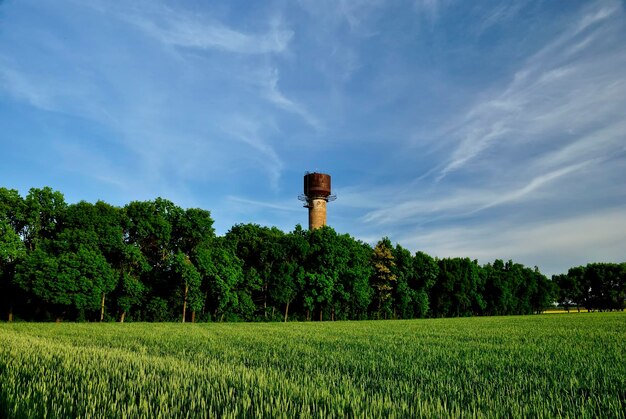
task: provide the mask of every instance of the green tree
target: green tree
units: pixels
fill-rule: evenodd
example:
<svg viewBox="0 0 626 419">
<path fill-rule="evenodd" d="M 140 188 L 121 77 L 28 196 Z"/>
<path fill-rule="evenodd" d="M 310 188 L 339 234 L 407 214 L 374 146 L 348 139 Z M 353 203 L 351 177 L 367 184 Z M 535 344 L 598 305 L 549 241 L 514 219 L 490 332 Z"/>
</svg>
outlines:
<svg viewBox="0 0 626 419">
<path fill-rule="evenodd" d="M 367 244 L 356 240 L 348 236 L 344 236 L 346 247 L 348 250 L 347 258 L 342 260 L 347 261 L 346 266 L 339 279 L 346 291 L 345 318 L 354 319 L 363 319 L 367 318 L 368 310 L 374 295 L 374 291 L 370 285 L 370 279 L 373 274 L 373 268 L 371 264 L 372 254 L 372 248 Z"/>
<path fill-rule="evenodd" d="M 19 260 L 23 259 L 26 253 L 23 243 L 18 235 L 7 221 L 0 219 L 0 293 L 2 296 L 1 306 L 7 307 L 8 311 L 7 319 L 9 322 L 13 321 L 13 301 L 17 294 L 14 279 L 16 266 Z"/>
<path fill-rule="evenodd" d="M 276 308 L 270 296 L 277 294 L 271 290 L 275 281 L 280 275 L 280 266 L 284 261 L 285 256 L 283 246 L 284 233 L 276 228 L 263 227 L 256 224 L 238 224 L 229 230 L 225 236 L 226 241 L 232 246 L 237 256 L 243 263 L 244 271 L 250 291 L 249 295 L 263 318 L 267 319 L 269 314 L 274 313 Z"/>
<path fill-rule="evenodd" d="M 293 232 L 283 236 L 280 241 L 280 256 L 281 261 L 277 264 L 270 289 L 270 296 L 272 301 L 285 306 L 283 318 L 284 323 L 288 321 L 289 309 L 290 305 L 298 295 L 304 283 L 306 273 L 304 265 L 309 249 L 307 238 L 307 234 L 300 225 L 297 225 Z"/>
<path fill-rule="evenodd" d="M 580 312 L 580 308 L 585 306 L 589 297 L 589 287 L 585 280 L 585 266 L 579 266 L 577 267 L 573 267 L 568 270 L 567 276 L 569 277 L 572 284 L 572 297 L 577 307 L 577 311 Z"/>
<path fill-rule="evenodd" d="M 416 290 L 410 286 L 410 282 L 415 282 L 413 264 L 414 260 L 409 251 L 398 244 L 392 251 L 395 265 L 392 271 L 396 276 L 396 285 L 393 290 L 394 312 L 394 318 L 399 317 L 405 319 L 413 318 L 415 315 L 414 310 L 414 306 L 416 302 Z"/>
<path fill-rule="evenodd" d="M 202 278 L 204 294 L 202 310 L 215 320 L 223 321 L 225 317 L 232 317 L 248 319 L 255 310 L 255 307 L 247 292 L 243 270 L 243 263 L 236 255 L 233 248 L 229 246 L 224 238 L 217 238 L 209 245 L 199 246 L 194 252 L 193 259 Z"/>
<path fill-rule="evenodd" d="M 120 266 L 121 280 L 116 295 L 116 299 L 120 314 L 120 322 L 124 322 L 127 314 L 135 307 L 141 306 L 144 301 L 148 290 L 146 286 L 142 281 L 142 276 L 151 270 L 145 258 L 137 246 L 130 244 L 126 244 L 123 249 L 123 257 Z"/>
<path fill-rule="evenodd" d="M 320 322 L 324 319 L 324 311 L 331 320 L 334 316 L 334 298 L 342 291 L 335 288 L 338 283 L 341 273 L 347 271 L 348 255 L 342 243 L 342 239 L 329 225 L 309 231 L 308 237 L 309 241 L 309 251 L 306 259 L 305 274 L 305 279 L 303 287 L 303 298 L 307 319 L 311 319 L 311 312 L 317 308 Z"/>
<path fill-rule="evenodd" d="M 184 211 L 170 201 L 160 198 L 150 201 L 134 201 L 125 206 L 123 211 L 124 229 L 124 240 L 126 244 L 137 247 L 150 267 L 150 270 L 144 270 L 141 276 L 141 281 L 145 290 L 147 303 L 145 312 L 147 316 L 145 320 L 172 320 L 179 318 L 178 314 L 184 302 L 178 295 L 180 281 L 171 281 L 174 269 L 174 257 L 179 249 L 180 240 L 174 233 L 178 221 L 183 217 Z"/>
<path fill-rule="evenodd" d="M 328 298 L 327 311 L 329 311 L 330 320 L 345 319 L 349 317 L 354 310 L 353 306 L 354 302 L 352 295 L 355 289 L 356 282 L 361 279 L 359 273 L 362 259 L 361 257 L 362 253 L 358 242 L 350 236 L 346 234 L 338 234 L 333 239 L 332 248 L 334 253 L 332 260 L 333 265 L 332 267 L 333 273 L 327 276 L 333 279 L 332 289 L 331 287 L 332 295 Z M 365 280 L 370 280 L 366 276 Z"/>
<path fill-rule="evenodd" d="M 198 246 L 204 244 L 209 243 L 215 238 L 215 234 L 213 226 L 213 220 L 209 211 L 197 208 L 191 208 L 177 213 L 177 218 L 172 220 L 172 247 L 181 251 L 186 255 L 190 256 Z"/>
<path fill-rule="evenodd" d="M 55 240 L 52 244 L 57 253 L 68 252 L 76 252 L 82 247 L 86 248 L 95 253 L 102 255 L 113 270 L 115 274 L 109 278 L 109 283 L 103 284 L 100 309 L 100 321 L 104 320 L 106 298 L 107 294 L 114 290 L 123 275 L 124 249 L 122 222 L 122 212 L 120 208 L 114 207 L 102 201 L 93 204 L 82 201 L 76 204 L 69 205 L 64 212 L 60 225 L 60 230 Z"/>
<path fill-rule="evenodd" d="M 431 308 L 434 316 L 438 317 L 459 316 L 470 316 L 474 314 L 479 314 L 484 308 L 485 304 L 481 291 L 481 279 L 479 275 L 479 267 L 476 261 L 472 261 L 468 258 L 446 258 L 438 261 L 439 269 L 439 273 L 436 281 L 431 291 Z"/>
<path fill-rule="evenodd" d="M 623 265 L 608 263 L 589 263 L 583 269 L 583 277 L 582 279 L 583 287 L 587 292 L 585 303 L 586 308 L 590 310 L 608 311 L 615 310 L 623 310 L 625 301 L 626 290 L 624 286 L 625 279 L 623 275 L 624 272 Z"/>
<path fill-rule="evenodd" d="M 7 321 L 13 321 L 13 315 L 14 301 L 20 301 L 19 289 L 14 282 L 16 265 L 26 256 L 26 250 L 23 242 L 20 236 L 23 232 L 25 224 L 25 205 L 24 201 L 16 190 L 11 190 L 4 188 L 0 188 L 0 304 L 1 310 L 7 313 Z"/>
<path fill-rule="evenodd" d="M 573 286 L 573 282 L 570 277 L 565 274 L 561 274 L 557 275 L 552 275 L 552 281 L 558 286 L 557 302 L 559 306 L 564 308 L 568 313 L 570 309 L 574 304 L 573 299 L 571 295 L 571 289 Z"/>
<path fill-rule="evenodd" d="M 80 318 L 84 318 L 86 310 L 92 312 L 98 310 L 101 306 L 101 296 L 111 291 L 110 284 L 114 283 L 113 279 L 114 273 L 104 257 L 99 253 L 85 247 L 81 247 L 75 252 L 66 252 L 56 256 L 38 248 L 29 253 L 23 264 L 19 265 L 16 276 L 16 282 L 26 291 L 31 293 L 42 301 L 54 314 L 57 320 L 62 320 L 68 313 L 72 312 Z"/>
<path fill-rule="evenodd" d="M 62 222 L 67 206 L 62 193 L 53 190 L 49 187 L 40 188 L 32 188 L 21 205 L 16 199 L 15 193 L 10 194 L 9 200 L 15 203 L 22 213 L 11 218 L 20 223 L 20 230 L 16 230 L 22 239 L 26 249 L 25 258 L 16 265 L 14 283 L 22 292 L 29 293 L 41 304 L 50 307 L 52 299 L 46 297 L 55 294 L 50 292 L 50 286 L 47 291 L 44 286 L 47 280 L 45 273 L 49 276 L 51 282 L 54 283 L 58 263 L 57 258 L 59 254 L 55 247 L 55 242 L 62 227 Z M 33 288 L 29 282 L 35 279 L 37 287 Z M 40 271 L 32 270 L 39 265 Z"/>
<path fill-rule="evenodd" d="M 127 223 L 125 231 L 127 242 L 138 246 L 151 266 L 157 271 L 161 270 L 168 265 L 175 251 L 175 246 L 172 240 L 172 234 L 175 221 L 181 217 L 182 210 L 170 201 L 160 198 L 154 200 L 142 202 L 134 201 L 128 204 L 124 209 Z"/>
<path fill-rule="evenodd" d="M 54 240 L 61 226 L 60 221 L 63 217 L 67 206 L 62 193 L 57 191 L 53 191 L 50 187 L 45 187 L 41 189 L 31 188 L 24 202 L 24 226 L 23 233 L 25 245 L 29 250 L 33 250 L 44 240 Z"/>
<path fill-rule="evenodd" d="M 509 273 L 511 264 L 505 264 L 502 260 L 498 259 L 493 262 L 495 263 L 484 265 L 481 271 L 485 288 L 483 295 L 486 302 L 486 311 L 488 315 L 506 315 L 515 313 L 516 301 L 515 297 L 516 289 L 516 284 L 512 282 Z"/>
<path fill-rule="evenodd" d="M 429 255 L 423 252 L 419 251 L 414 255 L 413 262 L 413 266 L 414 272 L 408 285 L 416 291 L 414 303 L 414 312 L 416 317 L 421 318 L 426 317 L 430 311 L 430 293 L 432 288 L 436 282 L 439 274 L 439 266 L 437 261 Z"/>
<path fill-rule="evenodd" d="M 533 312 L 538 314 L 547 308 L 553 305 L 558 297 L 558 286 L 539 271 L 538 267 L 536 267 L 532 270 L 528 269 L 528 274 L 534 276 L 536 284 L 537 284 L 535 293 L 531 297 L 531 303 Z"/>
<path fill-rule="evenodd" d="M 377 308 L 377 315 L 380 319 L 381 311 L 386 307 L 385 318 L 389 310 L 385 305 L 389 301 L 392 294 L 393 286 L 397 278 L 393 271 L 395 264 L 390 240 L 385 237 L 377 243 L 373 250 L 372 259 L 372 263 L 374 272 L 372 278 L 372 286 L 375 291 L 378 303 Z"/>
<path fill-rule="evenodd" d="M 0 187 L 0 218 L 9 223 L 16 232 L 21 233 L 25 226 L 26 208 L 26 203 L 17 190 Z"/>
<path fill-rule="evenodd" d="M 183 301 L 182 316 L 181 322 L 185 324 L 186 318 L 187 308 L 188 304 L 192 311 L 192 322 L 195 322 L 195 312 L 201 309 L 202 305 L 201 290 L 201 277 L 195 266 L 187 255 L 179 251 L 175 256 L 173 262 L 173 270 L 177 280 L 180 282 L 182 297 Z"/>
<path fill-rule="evenodd" d="M 202 278 L 193 259 L 194 252 L 200 247 L 210 245 L 215 237 L 212 218 L 209 211 L 196 208 L 192 208 L 176 213 L 176 218 L 172 218 L 172 231 L 171 248 L 177 253 L 174 262 L 174 273 L 177 280 L 184 284 L 183 301 L 183 323 L 185 319 L 187 304 L 191 310 L 191 321 L 195 322 L 196 314 L 203 306 Z"/>
</svg>

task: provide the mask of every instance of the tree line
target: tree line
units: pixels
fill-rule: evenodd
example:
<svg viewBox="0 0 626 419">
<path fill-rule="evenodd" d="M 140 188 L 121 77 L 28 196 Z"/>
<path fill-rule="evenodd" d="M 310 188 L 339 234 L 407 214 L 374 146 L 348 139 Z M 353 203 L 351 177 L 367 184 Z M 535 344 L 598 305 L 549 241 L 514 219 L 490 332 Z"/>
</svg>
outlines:
<svg viewBox="0 0 626 419">
<path fill-rule="evenodd" d="M 568 310 L 575 307 L 579 312 L 582 307 L 591 311 L 605 311 L 624 310 L 626 298 L 626 263 L 617 264 L 611 263 L 591 263 L 584 266 L 570 268 L 567 273 L 553 276 L 553 280 L 558 288 L 557 300 L 560 306 Z"/>
<path fill-rule="evenodd" d="M 567 308 L 576 305 L 601 310 L 624 309 L 626 264 L 592 264 L 549 279 L 537 269 L 499 260 L 482 266 L 468 258 L 434 258 L 420 251 L 414 254 L 384 237 L 373 247 L 346 234 L 340 234 L 328 226 L 310 232 L 297 225 L 291 233 L 254 224 L 236 224 L 223 236 L 216 236 L 210 211 L 195 208 L 184 209 L 165 199 L 130 203 L 120 208 L 104 202 L 67 204 L 61 192 L 45 187 L 31 189 L 25 198 L 13 189 L 0 188 L 0 311 L 7 320 L 150 321 L 269 321 L 375 319 L 524 314 L 540 312 L 557 300 Z"/>
</svg>

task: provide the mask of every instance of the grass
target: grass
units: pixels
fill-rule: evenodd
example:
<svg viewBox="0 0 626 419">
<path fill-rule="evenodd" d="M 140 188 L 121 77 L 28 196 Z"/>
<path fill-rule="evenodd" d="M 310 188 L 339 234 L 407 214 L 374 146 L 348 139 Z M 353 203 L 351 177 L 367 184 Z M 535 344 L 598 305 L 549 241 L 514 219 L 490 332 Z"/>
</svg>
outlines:
<svg viewBox="0 0 626 419">
<path fill-rule="evenodd" d="M 17 417 L 330 417 L 504 417 L 626 417 L 626 313 L 587 313 L 575 316 L 540 316 L 355 322 L 236 324 L 0 324 L 0 416 Z"/>
</svg>

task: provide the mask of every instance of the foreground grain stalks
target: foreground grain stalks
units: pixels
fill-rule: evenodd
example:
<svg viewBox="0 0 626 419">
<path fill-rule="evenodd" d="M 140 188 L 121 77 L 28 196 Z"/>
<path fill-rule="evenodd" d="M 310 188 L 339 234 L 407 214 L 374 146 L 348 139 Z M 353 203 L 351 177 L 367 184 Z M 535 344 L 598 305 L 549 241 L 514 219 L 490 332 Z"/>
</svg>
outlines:
<svg viewBox="0 0 626 419">
<path fill-rule="evenodd" d="M 501 417 L 625 417 L 626 402 L 626 313 L 594 313 L 574 316 L 543 316 L 396 321 L 254 324 L 0 324 L 0 417 L 150 417 L 441 417 L 478 416 Z"/>
</svg>

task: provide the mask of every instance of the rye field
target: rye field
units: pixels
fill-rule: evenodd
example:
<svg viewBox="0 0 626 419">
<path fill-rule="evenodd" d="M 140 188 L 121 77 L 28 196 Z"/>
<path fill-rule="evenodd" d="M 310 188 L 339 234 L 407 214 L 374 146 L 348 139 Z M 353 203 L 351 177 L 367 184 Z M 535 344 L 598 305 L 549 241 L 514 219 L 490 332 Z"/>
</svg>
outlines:
<svg viewBox="0 0 626 419">
<path fill-rule="evenodd" d="M 0 324 L 0 416 L 14 418 L 80 418 L 268 417 L 626 417 L 626 312 L 559 315 L 395 321 L 226 324 L 42 324 L 26 323 Z"/>
</svg>

